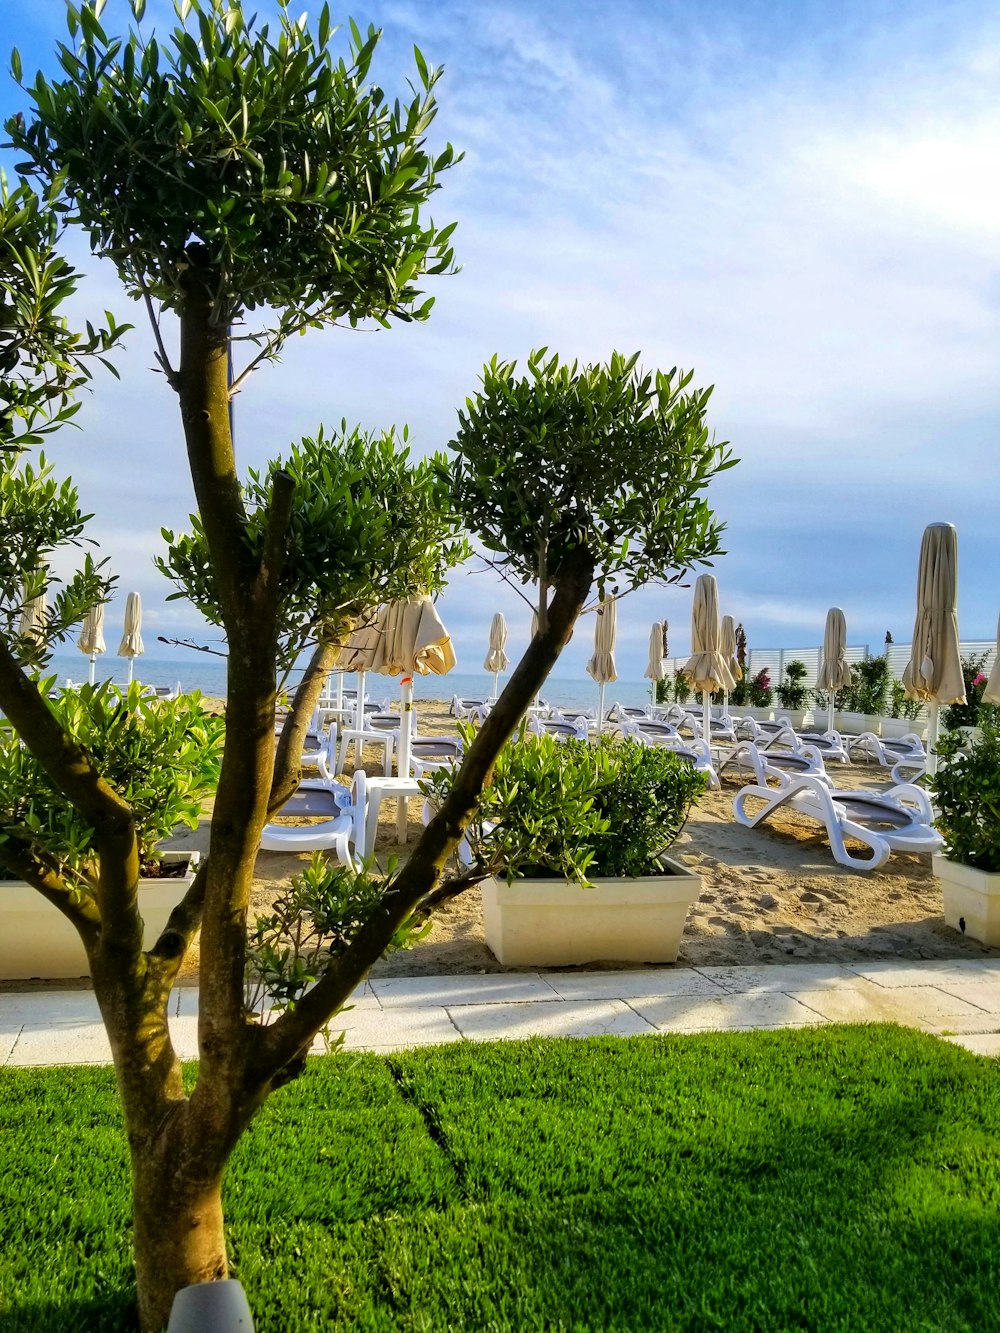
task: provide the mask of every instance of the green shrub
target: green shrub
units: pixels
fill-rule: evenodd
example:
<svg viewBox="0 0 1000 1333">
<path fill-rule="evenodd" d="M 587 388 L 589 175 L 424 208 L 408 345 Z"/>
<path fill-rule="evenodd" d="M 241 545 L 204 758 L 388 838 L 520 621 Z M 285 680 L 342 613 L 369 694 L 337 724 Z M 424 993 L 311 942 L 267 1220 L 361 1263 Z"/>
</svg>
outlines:
<svg viewBox="0 0 1000 1333">
<path fill-rule="evenodd" d="M 901 680 L 893 679 L 890 686 L 889 695 L 889 717 L 894 718 L 901 718 L 909 720 L 914 720 L 918 717 L 923 703 L 918 699 L 907 697 Z"/>
<path fill-rule="evenodd" d="M 987 722 L 981 737 L 965 748 L 960 732 L 946 733 L 938 740 L 939 770 L 927 779 L 937 811 L 935 825 L 944 837 L 950 859 L 983 871 L 994 873 L 1000 872 L 1000 730 Z"/>
<path fill-rule="evenodd" d="M 776 687 L 776 693 L 781 707 L 791 710 L 800 710 L 806 707 L 809 691 L 803 682 L 807 673 L 807 669 L 804 663 L 798 660 L 794 660 L 785 665 L 784 671 L 786 680 Z"/>
<path fill-rule="evenodd" d="M 770 674 L 767 668 L 763 668 L 750 679 L 748 687 L 749 706 L 760 707 L 769 707 L 773 699 L 773 691 Z"/>
<path fill-rule="evenodd" d="M 215 790 L 225 729 L 224 719 L 204 711 L 197 692 L 170 701 L 143 694 L 143 687 L 135 682 L 124 692 L 107 682 L 66 690 L 50 700 L 50 707 L 68 733 L 91 754 L 105 779 L 133 809 L 141 859 L 145 862 L 153 857 L 155 846 L 181 822 L 196 828 L 203 799 Z M 4 866 L 4 845 L 9 839 L 23 843 L 28 832 L 33 853 L 81 881 L 97 875 L 92 828 L 57 790 L 37 759 L 11 732 L 0 732 L 0 867 Z"/>
<path fill-rule="evenodd" d="M 674 681 L 674 697 L 677 703 L 682 704 L 686 703 L 692 692 L 692 688 L 690 682 L 683 673 L 679 670 L 675 672 Z"/>
<path fill-rule="evenodd" d="M 995 726 L 1000 725 L 1000 709 L 984 704 L 982 700 L 988 678 L 985 669 L 989 653 L 978 654 L 961 658 L 961 663 L 967 702 L 963 704 L 952 704 L 944 708 L 941 715 L 942 723 L 946 730 L 953 730 L 957 728 L 978 726 L 984 723 Z"/>
<path fill-rule="evenodd" d="M 660 857 L 680 834 L 691 807 L 706 788 L 706 778 L 685 759 L 665 749 L 647 746 L 631 738 L 603 737 L 597 745 L 575 740 L 564 742 L 545 736 L 508 744 L 498 758 L 492 783 L 484 789 L 476 817 L 466 835 L 477 865 L 487 874 L 501 874 L 511 881 L 518 877 L 560 877 L 586 884 L 588 876 L 657 874 Z M 434 791 L 444 793 L 452 779 L 450 773 L 434 774 Z"/>
<path fill-rule="evenodd" d="M 844 690 L 842 707 L 846 710 L 868 715 L 884 715 L 886 708 L 890 682 L 888 660 L 885 655 L 866 658 L 852 666 L 852 683 Z"/>
</svg>

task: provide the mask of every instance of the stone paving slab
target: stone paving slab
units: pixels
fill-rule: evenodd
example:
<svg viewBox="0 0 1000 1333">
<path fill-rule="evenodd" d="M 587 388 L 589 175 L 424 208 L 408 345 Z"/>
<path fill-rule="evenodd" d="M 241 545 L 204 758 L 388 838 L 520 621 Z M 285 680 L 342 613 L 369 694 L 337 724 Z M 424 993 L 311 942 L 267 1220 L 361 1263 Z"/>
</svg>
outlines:
<svg viewBox="0 0 1000 1333">
<path fill-rule="evenodd" d="M 814 964 L 780 964 L 757 966 L 709 966 L 697 968 L 696 972 L 730 993 L 776 993 L 804 989 L 852 987 L 857 981 L 858 974 L 847 965 L 818 963 Z"/>
<path fill-rule="evenodd" d="M 946 1035 L 943 1039 L 962 1046 L 974 1054 L 987 1057 L 1000 1058 L 1000 1033 L 986 1033 Z"/>
<path fill-rule="evenodd" d="M 1000 977 L 1000 960 L 988 959 L 971 959 L 904 963 L 888 960 L 855 966 L 854 970 L 862 977 L 884 987 L 937 986 L 946 980 L 987 980 Z"/>
<path fill-rule="evenodd" d="M 923 986 L 883 988 L 879 994 L 870 986 L 865 989 L 795 991 L 793 997 L 832 1022 L 893 1022 L 930 1031 L 955 1030 L 972 1032 L 983 1031 L 996 1026 L 996 1017 L 975 1006 L 933 987 Z"/>
<path fill-rule="evenodd" d="M 3 1022 L 0 1026 L 0 1066 L 9 1062 L 9 1058 L 20 1035 L 21 1026 Z"/>
<path fill-rule="evenodd" d="M 586 1002 L 560 1001 L 458 1006 L 451 1007 L 448 1012 L 462 1036 L 475 1040 L 518 1039 L 534 1036 L 552 1037 L 621 1036 L 649 1034 L 654 1028 L 621 999 Z"/>
<path fill-rule="evenodd" d="M 996 1023 L 1000 1023 L 1000 976 L 995 980 L 952 981 L 945 979 L 939 983 L 938 989 L 950 995 L 974 1005 L 995 1016 Z"/>
<path fill-rule="evenodd" d="M 84 1022 L 100 1023 L 100 1013 L 94 993 L 86 990 L 48 992 L 42 991 L 20 992 L 9 992 L 0 994 L 0 1026 L 57 1022 L 69 1024 Z"/>
<path fill-rule="evenodd" d="M 339 1032 L 345 1032 L 344 1048 L 352 1050 L 435 1044 L 461 1040 L 461 1035 L 444 1008 L 423 1006 L 412 1010 L 396 1009 L 391 1012 L 383 1011 L 355 1010 L 337 1015 L 328 1026 L 334 1040 Z M 321 1038 L 318 1044 L 320 1050 L 325 1049 Z"/>
<path fill-rule="evenodd" d="M 6 1062 L 7 1067 L 73 1064 L 110 1064 L 112 1051 L 102 1024 L 80 1024 L 70 1027 L 26 1024 L 22 1029 L 20 1035 Z"/>
<path fill-rule="evenodd" d="M 714 981 L 692 969 L 685 968 L 674 971 L 663 969 L 622 972 L 542 973 L 543 978 L 557 995 L 567 1000 L 655 998 L 664 995 L 678 995 L 700 997 L 719 996 L 722 992 L 720 986 Z"/>
<path fill-rule="evenodd" d="M 824 1017 L 792 997 L 781 993 L 735 993 L 717 998 L 704 1000 L 670 996 L 647 1000 L 636 999 L 630 1002 L 633 1009 L 661 1031 L 689 1031 L 711 1029 L 778 1028 L 786 1026 L 820 1025 L 827 1021 Z"/>
<path fill-rule="evenodd" d="M 553 1000 L 553 988 L 538 974 L 485 974 L 430 977 L 375 978 L 370 982 L 372 991 L 385 1008 L 420 1006 L 509 1004 L 513 1002 Z"/>
</svg>

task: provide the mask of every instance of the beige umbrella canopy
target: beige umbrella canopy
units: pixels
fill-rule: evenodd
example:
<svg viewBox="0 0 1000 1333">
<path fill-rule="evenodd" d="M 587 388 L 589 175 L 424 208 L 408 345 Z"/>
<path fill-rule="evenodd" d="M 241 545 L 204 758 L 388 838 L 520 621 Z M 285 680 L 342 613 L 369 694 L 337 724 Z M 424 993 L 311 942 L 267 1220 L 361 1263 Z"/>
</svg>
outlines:
<svg viewBox="0 0 1000 1333">
<path fill-rule="evenodd" d="M 390 603 L 383 608 L 377 623 L 380 638 L 371 669 L 382 674 L 401 676 L 401 721 L 398 751 L 397 771 L 400 778 L 408 778 L 411 755 L 413 674 L 447 674 L 457 663 L 452 641 L 429 597 L 423 596 Z M 396 836 L 403 843 L 406 835 L 406 801 L 399 799 Z"/>
<path fill-rule="evenodd" d="M 665 652 L 666 639 L 665 628 L 665 622 L 654 622 L 651 628 L 649 643 L 649 656 L 644 678 L 657 682 L 663 679 L 666 673 Z"/>
<path fill-rule="evenodd" d="M 494 674 L 493 697 L 497 696 L 499 674 L 507 670 L 509 666 L 509 659 L 505 651 L 508 630 L 505 618 L 502 613 L 496 612 L 491 620 L 488 652 L 484 662 L 484 670 Z"/>
<path fill-rule="evenodd" d="M 998 620 L 997 639 L 997 655 L 982 697 L 984 703 L 1000 705 L 1000 620 Z"/>
<path fill-rule="evenodd" d="M 720 632 L 720 650 L 725 660 L 734 684 L 743 678 L 743 672 L 738 660 L 735 623 L 732 616 L 722 616 Z M 729 704 L 729 691 L 726 689 L 724 703 L 724 713 L 728 718 Z"/>
<path fill-rule="evenodd" d="M 729 693 L 736 685 L 721 649 L 721 629 L 717 581 L 712 574 L 701 574 L 695 584 L 692 614 L 692 655 L 683 669 L 684 674 L 702 695 L 703 710 L 702 737 L 708 740 L 710 732 L 710 694 L 720 689 Z"/>
<path fill-rule="evenodd" d="M 124 632 L 119 647 L 117 656 L 128 658 L 128 682 L 131 683 L 133 676 L 134 658 L 144 653 L 144 646 L 141 634 L 142 611 L 140 595 L 136 592 L 130 592 L 127 597 L 124 621 Z"/>
<path fill-rule="evenodd" d="M 943 704 L 967 702 L 961 665 L 959 634 L 957 620 L 957 532 L 952 524 L 931 524 L 923 534 L 917 578 L 917 610 L 909 662 L 903 672 L 902 682 L 907 696 L 921 700 L 929 704 L 928 753 L 928 770 L 933 773 L 937 767 L 934 749 L 937 739 L 939 706 Z"/>
<path fill-rule="evenodd" d="M 37 645 L 43 643 L 47 612 L 47 597 L 44 591 L 37 596 L 24 603 L 19 625 L 19 634 Z"/>
<path fill-rule="evenodd" d="M 84 618 L 78 642 L 78 649 L 89 658 L 89 682 L 92 686 L 95 682 L 96 657 L 107 650 L 103 632 L 105 610 L 103 602 L 90 607 Z"/>
<path fill-rule="evenodd" d="M 851 669 L 846 657 L 847 630 L 844 612 L 839 608 L 833 607 L 828 611 L 824 635 L 822 660 L 817 678 L 817 687 L 829 693 L 828 719 L 828 730 L 833 728 L 835 702 L 835 693 L 851 684 Z"/>
<path fill-rule="evenodd" d="M 604 697 L 606 685 L 618 679 L 614 655 L 617 618 L 616 599 L 612 597 L 600 601 L 596 614 L 594 654 L 588 662 L 586 668 L 588 674 L 599 684 L 598 731 L 602 731 L 604 716 Z"/>
<path fill-rule="evenodd" d="M 336 669 L 338 673 L 338 707 L 342 697 L 342 677 L 344 672 L 358 672 L 356 727 L 359 731 L 363 727 L 364 713 L 364 675 L 370 668 L 380 641 L 380 635 L 377 624 L 378 614 L 377 608 L 373 607 L 363 612 L 354 630 L 339 652 L 336 662 Z M 359 764 L 361 755 L 360 742 L 357 751 Z"/>
</svg>

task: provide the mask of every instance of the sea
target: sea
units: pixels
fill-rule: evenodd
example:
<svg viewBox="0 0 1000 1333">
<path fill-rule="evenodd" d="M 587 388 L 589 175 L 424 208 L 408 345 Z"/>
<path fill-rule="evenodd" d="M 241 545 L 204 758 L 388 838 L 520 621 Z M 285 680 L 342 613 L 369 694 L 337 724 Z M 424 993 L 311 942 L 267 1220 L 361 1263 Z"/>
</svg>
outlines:
<svg viewBox="0 0 1000 1333">
<path fill-rule="evenodd" d="M 191 658 L 158 659 L 144 655 L 134 661 L 134 678 L 147 685 L 171 687 L 178 683 L 183 693 L 198 690 L 204 695 L 222 697 L 226 695 L 226 665 L 224 660 L 213 656 L 192 654 Z M 487 698 L 493 693 L 494 676 L 484 672 L 452 672 L 444 676 L 417 676 L 414 680 L 414 694 L 416 699 Z M 596 708 L 599 696 L 598 686 L 587 675 L 580 678 L 551 677 L 542 688 L 541 697 L 551 704 L 569 708 Z M 651 699 L 651 682 L 619 680 L 605 687 L 605 708 L 617 701 L 626 706 L 645 706 Z M 52 656 L 47 674 L 57 673 L 59 684 L 87 682 L 90 660 L 79 653 L 57 653 Z M 105 655 L 96 659 L 95 681 L 108 679 L 122 686 L 127 683 L 128 659 Z M 369 673 L 366 677 L 366 692 L 372 700 L 399 698 L 394 678 Z M 356 680 L 353 673 L 344 676 L 345 686 L 355 688 Z M 293 669 L 288 687 L 294 688 L 301 674 Z M 502 688 L 506 677 L 501 675 L 499 684 Z"/>
</svg>

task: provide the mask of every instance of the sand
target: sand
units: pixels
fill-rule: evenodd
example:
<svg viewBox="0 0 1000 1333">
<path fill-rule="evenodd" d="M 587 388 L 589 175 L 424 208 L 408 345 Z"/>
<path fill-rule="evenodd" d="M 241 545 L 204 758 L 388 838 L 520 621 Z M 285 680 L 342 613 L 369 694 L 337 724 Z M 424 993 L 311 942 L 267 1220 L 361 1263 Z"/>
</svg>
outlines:
<svg viewBox="0 0 1000 1333">
<path fill-rule="evenodd" d="M 879 957 L 942 959 L 994 956 L 998 953 L 964 937 L 943 923 L 940 886 L 931 871 L 930 857 L 895 853 L 881 870 L 859 874 L 836 864 L 820 826 L 795 813 L 783 814 L 757 831 L 745 829 L 732 818 L 732 800 L 742 780 L 726 775 L 720 792 L 708 793 L 695 808 L 672 854 L 702 875 L 703 893 L 688 915 L 678 962 L 682 965 L 747 965 L 788 961 L 863 962 Z M 430 975 L 505 971 L 485 945 L 479 892 L 473 888 L 436 914 L 430 933 L 408 950 L 396 952 L 375 964 L 372 975 Z M 260 852 L 257 863 L 251 911 L 265 911 L 275 895 L 309 859 L 305 856 Z M 397 852 L 402 858 L 420 835 L 420 802 L 409 802 L 409 843 L 400 849 L 395 842 L 395 801 L 383 804 L 376 847 L 379 860 Z M 837 785 L 883 790 L 892 785 L 885 770 L 873 766 L 831 765 Z M 453 734 L 455 726 L 444 702 L 418 701 L 419 734 Z M 174 839 L 171 845 L 207 846 L 207 826 Z M 365 753 L 367 772 L 380 772 L 375 749 Z M 185 975 L 194 976 L 196 955 Z"/>
</svg>

